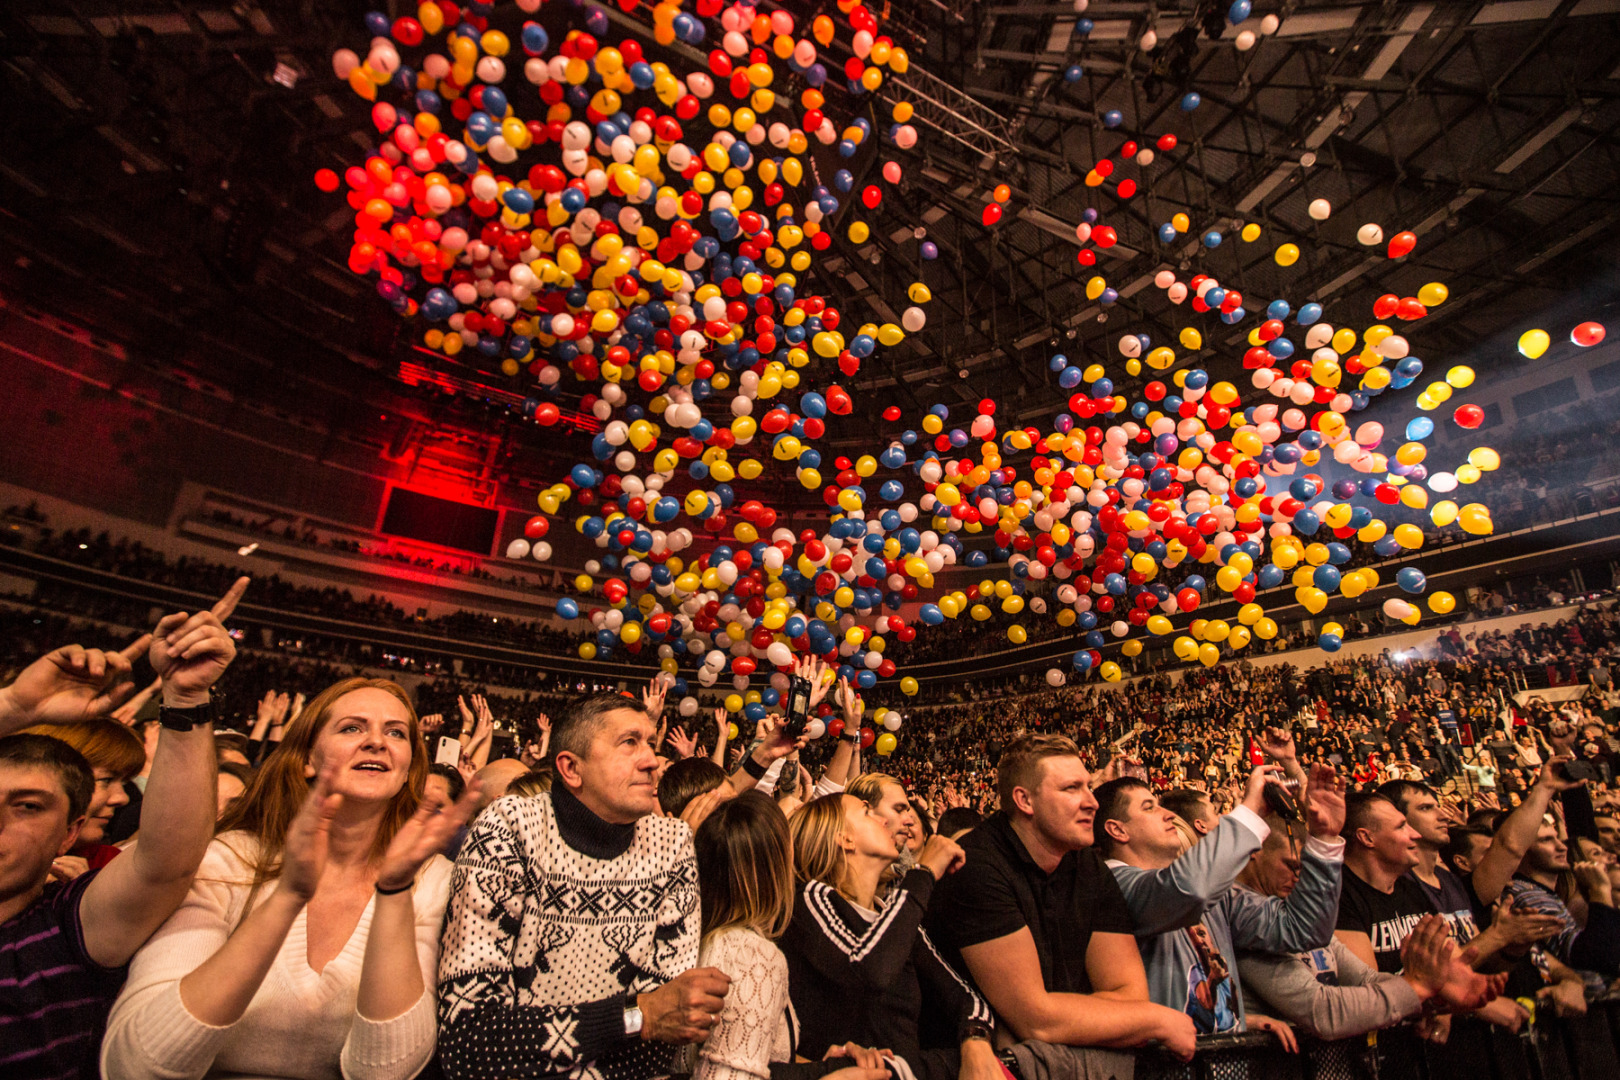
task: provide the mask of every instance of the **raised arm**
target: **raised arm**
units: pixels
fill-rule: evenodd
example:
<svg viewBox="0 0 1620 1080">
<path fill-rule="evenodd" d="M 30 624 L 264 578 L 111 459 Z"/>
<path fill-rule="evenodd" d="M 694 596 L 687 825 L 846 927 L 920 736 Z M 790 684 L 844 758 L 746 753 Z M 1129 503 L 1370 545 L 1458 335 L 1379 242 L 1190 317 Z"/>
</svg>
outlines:
<svg viewBox="0 0 1620 1080">
<path fill-rule="evenodd" d="M 213 724 L 205 721 L 185 732 L 166 727 L 160 734 L 142 806 L 139 842 L 107 866 L 87 888 L 80 913 L 87 953 L 100 964 L 111 967 L 125 963 L 182 902 L 212 837 L 217 807 Z M 235 656 L 235 645 L 223 626 L 250 582 L 243 576 L 210 611 L 195 614 L 175 613 L 160 620 L 152 636 L 147 658 L 162 680 L 163 706 L 169 709 L 195 709 L 209 704 L 210 690 Z"/>
<path fill-rule="evenodd" d="M 1543 818 L 1556 795 L 1580 784 L 1564 777 L 1559 770 L 1560 765 L 1572 759 L 1569 754 L 1558 754 L 1545 763 L 1534 787 L 1518 808 L 1513 811 L 1497 830 L 1490 846 L 1471 875 L 1474 892 L 1482 904 L 1493 905 L 1518 869 L 1526 853 L 1534 843 Z"/>
<path fill-rule="evenodd" d="M 73 723 L 107 716 L 136 692 L 131 674 L 133 661 L 147 651 L 151 635 L 145 635 L 122 650 L 87 649 L 76 644 L 59 647 L 27 665 L 11 684 L 0 689 L 0 738 L 37 723 Z"/>
<path fill-rule="evenodd" d="M 1237 877 L 1265 841 L 1270 831 L 1259 813 L 1263 807 L 1263 785 L 1275 766 L 1261 766 L 1252 771 L 1244 803 L 1222 818 L 1211 833 L 1161 870 L 1149 870 L 1132 866 L 1115 866 L 1113 872 L 1135 921 L 1135 934 L 1146 937 L 1189 926 L 1228 893 Z"/>
</svg>

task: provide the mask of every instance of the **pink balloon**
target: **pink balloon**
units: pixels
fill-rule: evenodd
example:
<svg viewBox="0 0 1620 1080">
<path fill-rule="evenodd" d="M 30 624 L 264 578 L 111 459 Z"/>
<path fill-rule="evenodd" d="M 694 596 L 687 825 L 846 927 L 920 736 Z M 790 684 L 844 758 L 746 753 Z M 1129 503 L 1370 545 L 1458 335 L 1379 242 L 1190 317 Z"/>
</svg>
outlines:
<svg viewBox="0 0 1620 1080">
<path fill-rule="evenodd" d="M 901 181 L 902 172 L 901 167 L 898 162 L 893 161 L 889 161 L 884 163 L 882 170 L 882 174 L 885 180 L 892 184 L 897 184 Z"/>
</svg>

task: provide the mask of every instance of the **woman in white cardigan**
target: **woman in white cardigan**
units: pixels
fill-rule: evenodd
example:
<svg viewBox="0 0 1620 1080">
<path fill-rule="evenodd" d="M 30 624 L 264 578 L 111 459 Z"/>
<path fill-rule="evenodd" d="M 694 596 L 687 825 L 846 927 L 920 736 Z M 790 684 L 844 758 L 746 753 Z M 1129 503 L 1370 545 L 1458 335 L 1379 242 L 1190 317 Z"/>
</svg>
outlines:
<svg viewBox="0 0 1620 1080">
<path fill-rule="evenodd" d="M 450 808 L 421 802 L 429 760 L 409 697 L 391 681 L 354 678 L 339 682 L 311 701 L 220 826 L 186 901 L 131 961 L 128 980 L 112 1011 L 101 1054 L 106 1080 L 199 1080 L 204 1077 L 271 1077 L 297 1080 L 409 1080 L 429 1062 L 436 1039 L 435 978 L 441 925 L 452 865 L 437 853 L 478 808 L 476 783 Z"/>
</svg>

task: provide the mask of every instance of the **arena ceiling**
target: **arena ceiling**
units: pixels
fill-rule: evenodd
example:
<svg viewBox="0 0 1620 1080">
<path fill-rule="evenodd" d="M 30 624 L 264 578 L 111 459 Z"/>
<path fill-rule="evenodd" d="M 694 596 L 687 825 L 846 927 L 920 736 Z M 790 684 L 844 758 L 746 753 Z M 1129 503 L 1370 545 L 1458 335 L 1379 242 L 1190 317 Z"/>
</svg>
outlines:
<svg viewBox="0 0 1620 1080">
<path fill-rule="evenodd" d="M 879 13 L 915 58 L 902 95 L 916 103 L 921 141 L 900 159 L 907 177 L 872 219 L 872 240 L 855 246 L 840 228 L 819 279 L 859 321 L 895 319 L 910 281 L 925 280 L 935 295 L 928 328 L 871 359 L 855 379 L 857 413 L 829 430 L 832 447 L 870 446 L 878 412 L 897 403 L 913 418 L 936 401 L 957 407 L 989 395 L 1028 421 L 1052 415 L 1066 400 L 1046 362 L 1053 352 L 1107 360 L 1124 328 L 1145 329 L 1164 344 L 1189 324 L 1203 331 L 1204 351 L 1182 359 L 1236 377 L 1245 332 L 1171 304 L 1152 282 L 1157 269 L 1210 274 L 1245 293 L 1251 312 L 1273 298 L 1323 301 L 1330 320 L 1366 325 L 1374 298 L 1443 280 L 1453 296 L 1412 335 L 1427 357 L 1468 357 L 1484 371 L 1512 357 L 1500 339 L 1548 310 L 1598 319 L 1620 290 L 1620 0 L 1494 0 L 1484 3 L 1261 2 L 1245 28 L 1277 14 L 1279 29 L 1240 51 L 1221 4 L 1094 2 L 1080 15 L 1073 3 L 892 0 Z M 0 141 L 0 288 L 120 341 L 148 365 L 379 446 L 428 433 L 465 442 L 468 462 L 493 460 L 508 483 L 547 484 L 583 450 L 578 440 L 518 423 L 509 414 L 529 386 L 416 347 L 419 328 L 402 322 L 344 265 L 350 209 L 310 184 L 314 169 L 355 164 L 374 143 L 365 105 L 330 75 L 331 51 L 364 41 L 364 2 L 19 0 L 0 9 Z M 1355 241 L 1362 222 L 1418 234 L 1417 251 L 1398 261 Z M 1093 208 L 1119 240 L 1083 267 L 1075 228 Z M 1118 160 L 1127 139 L 1149 146 L 1168 132 L 1179 142 L 1148 166 Z M 987 229 L 979 214 L 998 183 L 1012 188 L 1004 221 Z M 1110 308 L 1086 298 L 1087 280 L 1101 274 L 1120 296 Z M 1088 186 L 1087 173 L 1105 158 L 1120 165 L 1106 184 Z M 868 99 L 854 107 L 886 127 L 888 102 Z M 1160 227 L 1180 211 L 1191 229 L 1161 243 Z M 1283 269 L 1272 254 L 1285 241 L 1301 248 L 1299 262 Z M 881 156 L 866 153 L 856 169 L 857 191 Z M 830 152 L 816 163 L 825 182 L 843 162 Z M 936 260 L 922 260 L 917 229 L 940 248 Z M 1305 208 L 1320 197 L 1334 208 L 1323 222 Z M 1251 244 L 1236 235 L 1249 222 L 1264 230 Z M 1123 199 L 1117 182 L 1129 177 L 1140 190 Z M 1214 249 L 1198 239 L 1213 228 L 1224 236 Z M 1180 107 L 1188 90 L 1203 100 L 1192 112 Z"/>
</svg>

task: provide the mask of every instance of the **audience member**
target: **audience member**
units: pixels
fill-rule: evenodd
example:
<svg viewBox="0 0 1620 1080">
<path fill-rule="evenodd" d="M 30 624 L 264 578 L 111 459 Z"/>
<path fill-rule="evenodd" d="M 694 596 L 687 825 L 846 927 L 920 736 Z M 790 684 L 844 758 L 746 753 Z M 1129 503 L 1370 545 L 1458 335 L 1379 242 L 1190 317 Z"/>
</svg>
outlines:
<svg viewBox="0 0 1620 1080">
<path fill-rule="evenodd" d="M 702 1042 L 715 1025 L 731 981 L 714 967 L 695 967 L 699 940 L 698 885 L 691 831 L 684 823 L 657 814 L 655 728 L 643 705 L 617 693 L 584 697 L 553 723 L 550 748 L 555 781 L 548 797 L 504 798 L 492 804 L 473 825 L 458 857 L 439 970 L 440 1057 L 451 1080 L 488 1080 L 536 1071 L 575 1079 L 605 1075 L 620 1080 L 646 1080 L 669 1073 L 674 1045 Z"/>
<path fill-rule="evenodd" d="M 143 655 L 162 682 L 159 736 L 141 819 L 149 840 L 98 870 L 89 870 L 68 881 L 50 881 L 52 862 L 72 849 L 94 796 L 95 780 L 90 762 L 65 742 L 44 736 L 10 735 L 0 739 L 0 947 L 0 1075 L 19 1080 L 95 1080 L 109 1008 L 123 981 L 123 966 L 183 901 L 212 834 L 216 798 L 210 690 L 235 657 L 235 645 L 223 625 L 248 585 L 242 577 L 209 612 L 168 614 L 146 635 L 117 653 L 66 645 L 40 658 L 0 692 L 0 734 L 33 724 L 86 722 L 106 715 L 133 692 L 132 661 Z"/>
<path fill-rule="evenodd" d="M 1002 809 L 963 838 L 962 847 L 973 869 L 943 882 L 928 924 L 947 962 L 968 973 L 1015 1038 L 1071 1047 L 1133 1047 L 1157 1040 L 1183 1059 L 1192 1057 L 1196 1026 L 1184 1012 L 1151 1003 L 1129 909 L 1114 878 L 1092 846 L 1096 803 L 1077 745 L 1062 735 L 1027 735 L 1013 741 L 1001 757 L 996 775 Z"/>
<path fill-rule="evenodd" d="M 477 807 L 476 785 L 450 808 L 422 802 L 428 755 L 409 698 L 394 682 L 347 678 L 313 697 L 221 826 L 185 902 L 137 955 L 109 1022 L 101 1061 L 108 1080 L 224 1073 L 287 1077 L 321 1075 L 339 1061 L 345 1076 L 375 1080 L 410 1080 L 434 1053 L 439 930 L 449 892 L 450 864 L 437 853 Z"/>
<path fill-rule="evenodd" d="M 781 947 L 787 959 L 793 1009 L 800 1025 L 800 1051 L 815 1058 L 846 1042 L 893 1049 L 901 1074 L 921 1080 L 992 1080 L 1001 1073 L 994 1052 L 991 1008 L 940 957 L 921 925 L 937 880 L 962 868 L 962 849 L 948 838 L 935 836 L 923 848 L 916 868 L 906 873 L 880 901 L 880 884 L 899 860 L 901 847 L 892 819 L 850 793 L 821 796 L 797 810 L 790 824 L 796 873 L 801 884 Z"/>
<path fill-rule="evenodd" d="M 1215 829 L 1183 851 L 1174 813 L 1160 808 L 1148 784 L 1130 777 L 1112 780 L 1098 788 L 1100 844 L 1130 909 L 1146 969 L 1152 1001 L 1185 1012 L 1203 1035 L 1245 1031 L 1244 1003 L 1238 979 L 1237 950 L 1295 954 L 1325 945 L 1332 936 L 1337 915 L 1344 842 L 1338 836 L 1344 820 L 1343 782 L 1330 767 L 1318 764 L 1310 777 L 1305 809 L 1308 833 L 1301 877 L 1286 898 L 1263 896 L 1233 884 L 1272 831 L 1264 819 L 1266 786 L 1276 765 L 1254 768 L 1243 802 L 1221 818 Z"/>
</svg>

